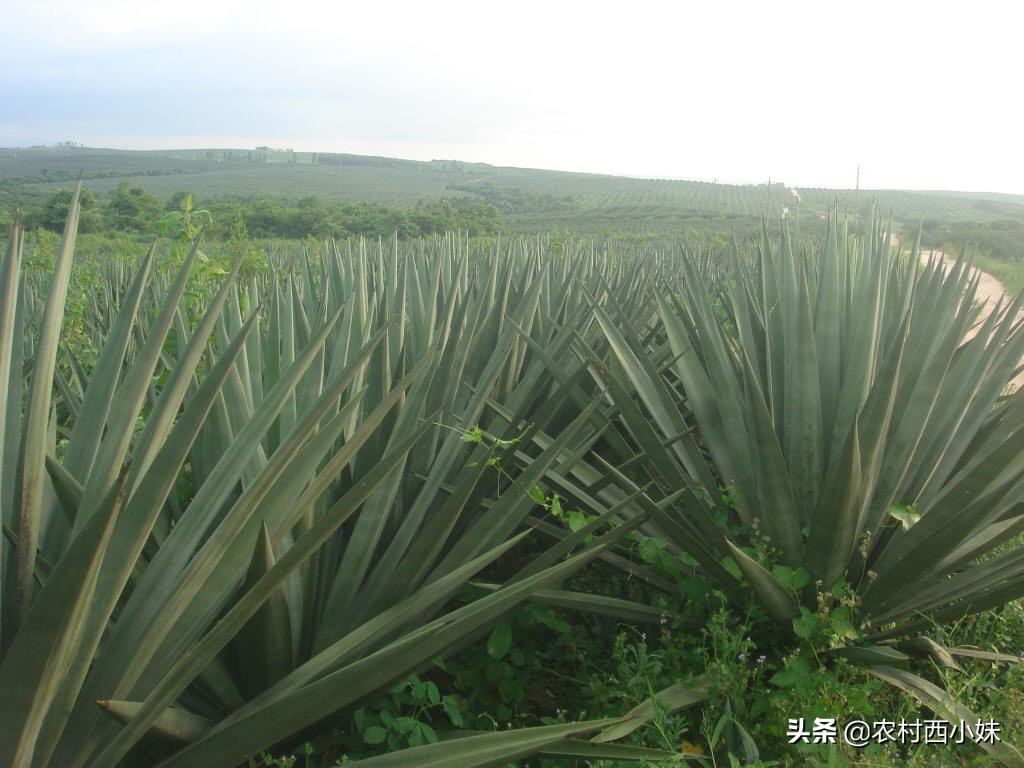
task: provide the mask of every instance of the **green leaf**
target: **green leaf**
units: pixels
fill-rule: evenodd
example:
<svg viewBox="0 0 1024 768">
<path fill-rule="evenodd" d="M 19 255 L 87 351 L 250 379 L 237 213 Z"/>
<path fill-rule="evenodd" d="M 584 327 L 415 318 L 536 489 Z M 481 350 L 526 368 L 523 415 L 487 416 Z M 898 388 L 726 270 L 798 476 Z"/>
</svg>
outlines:
<svg viewBox="0 0 1024 768">
<path fill-rule="evenodd" d="M 163 707 L 168 705 L 202 670 L 259 609 L 270 595 L 274 593 L 287 576 L 309 558 L 357 509 L 427 430 L 429 425 L 424 425 L 398 445 L 365 476 L 362 483 L 357 485 L 330 508 L 232 607 L 187 655 L 182 656 L 163 677 L 146 700 L 142 711 L 104 749 L 97 761 L 101 766 L 107 760 L 112 763 L 121 758 L 120 752 L 130 745 Z"/>
<path fill-rule="evenodd" d="M 439 739 L 435 730 L 428 723 L 422 722 L 417 722 L 415 734 L 416 733 L 420 735 L 420 743 L 427 744 L 437 743 Z"/>
<path fill-rule="evenodd" d="M 20 359 L 23 349 L 17 321 L 24 313 L 24 295 L 20 290 L 20 274 L 23 233 L 17 213 L 12 226 L 7 250 L 0 267 L 0 509 L 14 506 L 9 499 L 19 447 L 20 422 L 16 431 L 12 423 L 8 429 L 8 419 L 20 421 L 20 401 L 16 412 L 14 408 L 15 398 L 9 395 L 12 386 L 19 393 L 20 381 L 12 381 L 12 371 L 21 369 Z M 0 645 L 6 644 L 11 629 L 7 625 L 9 609 L 6 569 L 7 565 L 6 545 L 0 543 L 0 569 L 4 569 L 0 582 Z M 13 522 L 5 514 L 0 514 L 0 523 L 6 532 Z"/>
<path fill-rule="evenodd" d="M 920 513 L 911 505 L 902 506 L 896 505 L 891 505 L 888 510 L 889 515 L 900 523 L 904 531 L 909 531 L 911 527 L 920 520 Z"/>
<path fill-rule="evenodd" d="M 800 616 L 793 619 L 792 626 L 794 631 L 797 636 L 805 639 L 811 637 L 820 631 L 822 627 L 822 622 L 820 618 L 805 607 L 800 605 Z"/>
<path fill-rule="evenodd" d="M 777 564 L 772 567 L 771 572 L 781 585 L 794 592 L 798 591 L 808 584 L 810 580 L 810 573 L 802 566 L 796 569 L 790 568 L 781 564 Z"/>
<path fill-rule="evenodd" d="M 834 653 L 844 657 L 856 664 L 863 666 L 873 666 L 881 664 L 889 665 L 897 663 L 903 663 L 909 660 L 909 656 L 897 650 L 891 646 L 881 645 L 864 645 L 862 646 L 848 646 L 835 649 Z"/>
<path fill-rule="evenodd" d="M 40 745 L 38 741 L 76 655 L 77 648 L 85 628 L 99 571 L 121 507 L 127 468 L 101 502 L 95 513 L 76 536 L 37 597 L 33 609 L 15 637 L 0 666 L 0 708 L 6 715 L 0 719 L 0 765 L 29 765 L 37 750 L 49 752 L 55 739 Z"/>
<path fill-rule="evenodd" d="M 828 585 L 842 576 L 857 541 L 865 484 L 860 445 L 860 423 L 858 414 L 854 414 L 849 429 L 836 449 L 827 471 L 821 495 L 813 512 L 805 560 L 807 567 L 816 579 Z"/>
<path fill-rule="evenodd" d="M 604 743 L 621 739 L 651 721 L 659 711 L 669 714 L 694 705 L 706 700 L 710 691 L 710 685 L 705 681 L 680 681 L 660 691 L 632 709 L 624 716 L 623 721 L 604 728 L 598 736 L 594 737 L 593 741 Z"/>
<path fill-rule="evenodd" d="M 576 591 L 543 589 L 537 591 L 532 599 L 533 603 L 590 614 L 609 616 L 623 621 L 655 624 L 661 621 L 663 613 L 656 607 L 633 601 Z M 558 632 L 565 633 L 571 631 L 571 626 L 559 617 L 539 612 L 535 616 L 537 620 Z"/>
<path fill-rule="evenodd" d="M 785 688 L 797 686 L 807 682 L 811 679 L 814 674 L 809 663 L 803 657 L 797 656 L 792 658 L 788 661 L 783 669 L 773 675 L 769 680 L 774 685 Z"/>
<path fill-rule="evenodd" d="M 507 654 L 511 647 L 512 643 L 512 630 L 509 622 L 503 621 L 493 628 L 487 640 L 486 649 L 488 655 L 492 658 L 498 660 L 502 659 Z"/>
<path fill-rule="evenodd" d="M 194 741 L 207 733 L 214 725 L 213 721 L 179 708 L 168 708 L 155 721 L 151 729 L 151 733 L 160 737 L 186 743 Z M 100 700 L 95 703 L 105 712 L 122 723 L 130 720 L 143 705 L 139 702 L 133 702 L 112 700 L 108 701 Z"/>
<path fill-rule="evenodd" d="M 101 490 L 109 485 L 117 474 L 118 467 L 125 462 L 134 436 L 136 423 L 149 392 L 152 376 L 159 362 L 164 341 L 172 326 L 188 282 L 188 268 L 194 259 L 199 245 L 198 237 L 176 277 L 163 296 L 158 315 L 149 328 L 148 335 L 113 395 L 118 407 L 110 409 L 110 416 L 101 450 L 96 453 L 95 461 L 83 483 L 83 504 L 76 518 L 76 526 L 81 526 L 91 513 L 91 507 L 101 495 Z"/>
<path fill-rule="evenodd" d="M 82 486 L 96 462 L 103 436 L 117 397 L 117 389 L 128 347 L 137 328 L 138 316 L 154 260 L 155 242 L 138 268 L 105 339 L 83 397 L 68 442 L 64 457 L 64 469 Z"/>
<path fill-rule="evenodd" d="M 457 727 L 461 727 L 464 722 L 462 714 L 457 701 L 447 695 L 442 701 L 442 705 L 446 715 L 453 726 Z"/>
<path fill-rule="evenodd" d="M 247 698 L 251 698 L 277 682 L 291 671 L 293 653 L 291 628 L 288 602 L 283 588 L 277 588 L 245 626 L 239 631 L 235 642 L 240 668 L 246 670 L 241 687 Z M 265 522 L 260 527 L 259 533 L 248 572 L 242 586 L 243 591 L 253 587 L 276 563 Z"/>
<path fill-rule="evenodd" d="M 898 646 L 901 650 L 918 655 L 927 655 L 937 664 L 947 668 L 963 672 L 962 668 L 953 657 L 951 650 L 927 637 L 922 636 L 914 638 L 908 638 L 900 642 Z"/>
<path fill-rule="evenodd" d="M 499 695 L 502 701 L 508 704 L 517 704 L 523 701 L 524 693 L 524 688 L 522 679 L 517 677 L 503 679 L 499 684 L 498 689 Z"/>
<path fill-rule="evenodd" d="M 643 765 L 643 761 L 652 761 L 656 766 L 660 761 L 669 766 L 679 759 L 698 759 L 697 755 L 682 755 L 678 752 L 639 746 L 619 744 L 597 743 L 580 739 L 567 739 L 540 750 L 540 754 L 550 756 L 562 756 L 619 761 L 627 761 L 630 765 L 637 763 Z"/>
<path fill-rule="evenodd" d="M 391 725 L 398 733 L 406 735 L 412 732 L 419 722 L 414 718 L 405 716 L 396 717 Z"/>
<path fill-rule="evenodd" d="M 391 683 L 451 648 L 462 645 L 467 638 L 501 617 L 528 597 L 534 590 L 558 583 L 628 534 L 636 524 L 626 522 L 585 551 L 534 575 L 522 579 L 476 601 L 402 635 L 386 646 L 338 669 L 329 667 L 327 673 L 298 688 L 283 685 L 225 721 L 205 738 L 165 763 L 167 768 L 204 768 L 210 764 L 212 755 L 225 764 L 233 764 L 290 734 L 323 718 L 325 700 L 337 708 Z M 558 738 L 573 735 L 571 728 L 559 733 Z M 286 560 L 283 555 L 276 568 Z"/>
<path fill-rule="evenodd" d="M 565 739 L 592 732 L 620 719 L 608 719 L 576 723 L 534 727 L 453 739 L 399 751 L 350 763 L 361 768 L 450 768 L 480 768 L 484 766 L 501 765 L 543 751 L 547 746 L 563 745 Z"/>
<path fill-rule="evenodd" d="M 959 727 L 961 723 L 974 724 L 982 719 L 947 691 L 908 671 L 888 666 L 874 666 L 865 670 L 870 674 L 908 693 L 930 709 L 939 717 L 951 724 Z M 1024 767 L 1024 758 L 1011 746 L 1000 741 L 992 743 L 982 741 L 977 743 L 981 749 L 1000 760 L 1004 765 L 1019 768 Z"/>
<path fill-rule="evenodd" d="M 426 690 L 427 700 L 433 705 L 438 705 L 441 701 L 441 696 L 437 685 L 433 682 L 428 682 L 426 685 Z"/>
<path fill-rule="evenodd" d="M 116 680 L 124 671 L 124 655 L 138 648 L 138 638 L 127 632 L 122 637 L 124 645 L 117 645 L 118 631 L 110 632 L 98 663 L 92 658 L 111 614 L 149 536 L 153 526 L 202 425 L 215 401 L 221 385 L 231 370 L 241 346 L 258 318 L 254 315 L 227 346 L 223 354 L 178 417 L 176 427 L 159 443 L 159 449 L 151 462 L 152 470 L 145 474 L 126 506 L 126 513 L 120 517 L 115 533 L 116 544 L 106 553 L 90 615 L 90 637 L 83 640 L 78 662 L 86 668 L 92 666 L 94 688 L 79 701 L 69 723 L 69 742 L 75 744 L 96 720 L 92 701 L 116 689 L 116 683 L 101 675 L 107 671 Z M 72 700 L 80 693 L 72 679 L 65 681 L 65 694 Z M 109 660 L 109 667 L 102 666 L 104 660 Z M 77 746 L 74 750 L 81 752 L 84 748 Z"/>
<path fill-rule="evenodd" d="M 730 557 L 723 559 L 722 565 L 728 572 L 731 575 L 737 580 L 741 580 L 743 578 L 743 574 L 734 558 Z"/>
<path fill-rule="evenodd" d="M 860 638 L 860 633 L 854 625 L 853 618 L 850 609 L 841 606 L 833 609 L 828 618 L 831 634 L 837 637 L 847 640 L 856 640 Z"/>
<path fill-rule="evenodd" d="M 59 251 L 54 264 L 32 367 L 27 409 L 23 417 L 22 440 L 14 499 L 14 515 L 18 537 L 14 565 L 13 581 L 4 580 L 3 588 L 10 591 L 3 601 L 10 601 L 10 630 L 15 631 L 22 625 L 33 599 L 35 564 L 42 520 L 48 426 L 56 360 L 69 285 L 80 210 L 81 180 L 72 195 Z M 4 258 L 9 270 L 14 264 L 13 248 L 11 258 Z M 97 501 L 102 495 L 101 489 L 97 489 Z M 4 292 L 11 292 L 8 284 Z"/>
<path fill-rule="evenodd" d="M 784 626 L 792 626 L 792 620 L 801 614 L 802 608 L 798 606 L 790 592 L 768 571 L 726 538 L 725 543 L 738 567 L 749 582 L 771 618 Z"/>
<path fill-rule="evenodd" d="M 139 675 L 152 669 L 155 657 L 182 612 L 214 598 L 210 583 L 210 572 L 233 565 L 230 576 L 232 589 L 250 559 L 259 521 L 251 529 L 252 538 L 248 543 L 238 536 L 238 529 L 247 519 L 237 515 L 228 517 L 216 536 L 207 541 L 200 555 L 189 561 L 183 561 L 183 551 L 191 553 L 203 536 L 210 516 L 216 515 L 240 474 L 245 461 L 258 446 L 258 441 L 315 355 L 318 343 L 322 342 L 330 328 L 330 323 L 289 371 L 289 376 L 278 382 L 218 462 L 214 472 L 193 499 L 189 514 L 178 521 L 164 545 L 145 571 L 136 588 L 137 598 L 128 602 L 106 646 L 108 665 L 103 671 L 110 675 L 109 687 L 134 685 Z M 262 483 L 250 487 L 248 500 L 260 493 L 265 493 L 277 478 L 269 470 Z M 165 591 L 171 598 L 164 601 L 145 600 L 152 590 Z M 270 470 L 284 473 L 286 452 L 281 452 L 281 462 L 270 464 Z M 225 559 L 224 552 L 231 546 L 237 546 L 237 558 Z M 187 564 L 188 581 L 179 580 Z M 129 650 L 133 664 L 125 664 L 125 655 Z"/>
<path fill-rule="evenodd" d="M 538 485 L 534 484 L 530 488 L 530 494 L 534 501 L 539 504 L 546 504 L 547 498 L 543 490 Z"/>
<path fill-rule="evenodd" d="M 552 515 L 559 519 L 562 519 L 564 515 L 564 511 L 559 497 L 557 494 L 553 494 L 550 503 L 550 510 Z"/>
</svg>

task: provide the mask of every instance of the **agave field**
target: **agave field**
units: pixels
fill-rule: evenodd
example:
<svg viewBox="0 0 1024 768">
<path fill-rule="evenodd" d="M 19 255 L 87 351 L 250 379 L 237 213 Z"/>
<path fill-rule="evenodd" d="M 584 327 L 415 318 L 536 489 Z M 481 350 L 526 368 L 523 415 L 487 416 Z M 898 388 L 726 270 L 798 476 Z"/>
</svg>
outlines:
<svg viewBox="0 0 1024 768">
<path fill-rule="evenodd" d="M 712 592 L 758 641 L 777 696 L 793 698 L 803 682 L 840 670 L 865 691 L 882 691 L 952 725 L 984 719 L 956 689 L 955 675 L 974 662 L 1004 670 L 1021 650 L 949 644 L 950 628 L 993 617 L 1024 594 L 1024 394 L 1005 391 L 1024 353 L 1015 305 L 1000 308 L 965 342 L 978 316 L 968 272 L 897 255 L 879 224 L 860 239 L 833 217 L 824 242 L 798 246 L 786 232 L 722 257 L 683 243 L 664 248 L 522 239 L 326 243 L 319 252 L 272 253 L 261 271 L 203 269 L 202 234 L 186 247 L 98 265 L 83 286 L 75 262 L 77 192 L 52 270 L 28 269 L 17 221 L 0 270 L 0 554 L 0 766 L 249 766 L 348 723 L 376 746 L 384 725 L 404 735 L 400 748 L 347 756 L 347 763 L 375 766 L 635 765 L 724 764 L 790 758 L 758 741 L 757 710 L 720 664 L 681 664 L 622 706 L 527 721 L 437 732 L 411 716 L 364 728 L 365 712 L 390 689 L 481 647 L 495 660 L 509 653 L 508 621 L 527 605 L 546 605 L 569 617 L 600 616 L 594 627 L 631 627 L 670 648 L 670 632 L 700 638 L 711 621 L 697 597 Z M 1024 766 L 1009 722 L 1001 739 L 968 743 L 963 754 Z M 699 737 L 646 738 L 698 710 L 718 725 Z M 599 588 L 617 578 L 643 588 L 626 595 Z M 418 689 L 435 705 L 442 699 L 433 682 Z"/>
</svg>

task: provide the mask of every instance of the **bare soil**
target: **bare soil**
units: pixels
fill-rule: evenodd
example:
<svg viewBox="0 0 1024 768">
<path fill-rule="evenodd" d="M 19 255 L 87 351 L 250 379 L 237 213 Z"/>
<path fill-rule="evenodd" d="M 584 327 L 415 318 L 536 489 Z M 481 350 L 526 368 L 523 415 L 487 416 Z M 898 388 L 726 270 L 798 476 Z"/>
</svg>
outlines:
<svg viewBox="0 0 1024 768">
<path fill-rule="evenodd" d="M 981 312 L 977 325 L 966 335 L 965 340 L 973 337 L 981 323 L 995 310 L 1000 301 L 1007 302 L 1011 300 L 1001 282 L 988 273 L 972 267 L 971 272 L 972 277 L 978 276 L 978 288 L 976 294 L 976 301 L 981 304 Z M 954 265 L 957 261 L 941 251 L 921 251 L 921 261 L 926 263 L 935 256 L 940 256 L 947 267 Z M 1010 383 L 1015 390 L 1024 385 L 1024 371 L 1012 379 Z M 1020 323 L 1024 318 L 1024 308 L 1018 312 L 1016 320 Z M 898 245 L 898 241 L 893 237 L 894 243 Z"/>
</svg>

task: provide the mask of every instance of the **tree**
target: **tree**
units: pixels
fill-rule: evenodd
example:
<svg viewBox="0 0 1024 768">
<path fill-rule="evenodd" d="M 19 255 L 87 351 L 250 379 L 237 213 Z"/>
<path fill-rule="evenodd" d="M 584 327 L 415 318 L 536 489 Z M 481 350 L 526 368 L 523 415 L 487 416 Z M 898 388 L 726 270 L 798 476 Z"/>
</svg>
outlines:
<svg viewBox="0 0 1024 768">
<path fill-rule="evenodd" d="M 185 201 L 186 197 L 192 197 L 192 193 L 184 190 L 180 190 L 173 193 L 164 207 L 164 211 L 176 211 L 181 210 L 182 204 Z"/>
<path fill-rule="evenodd" d="M 30 225 L 44 228 L 56 232 L 63 231 L 73 192 L 69 189 L 62 189 L 53 194 L 38 208 L 32 211 L 29 217 Z M 99 231 L 102 225 L 102 217 L 94 196 L 90 190 L 83 188 L 81 193 L 80 202 L 81 209 L 78 232 L 87 233 Z"/>
<path fill-rule="evenodd" d="M 116 229 L 140 231 L 150 230 L 163 211 L 164 207 L 160 200 L 140 187 L 129 187 L 128 180 L 122 180 L 111 196 L 110 200 L 104 209 L 108 223 Z"/>
</svg>

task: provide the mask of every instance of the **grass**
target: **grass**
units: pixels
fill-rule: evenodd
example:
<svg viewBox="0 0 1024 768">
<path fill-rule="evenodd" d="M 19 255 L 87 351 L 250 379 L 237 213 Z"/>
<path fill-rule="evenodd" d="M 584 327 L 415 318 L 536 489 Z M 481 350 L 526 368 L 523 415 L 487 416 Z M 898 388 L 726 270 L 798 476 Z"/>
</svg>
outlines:
<svg viewBox="0 0 1024 768">
<path fill-rule="evenodd" d="M 1000 281 L 1008 294 L 1013 297 L 1024 290 L 1024 262 L 1010 262 L 983 255 L 978 255 L 975 260 L 976 267 L 990 274 Z"/>
</svg>

